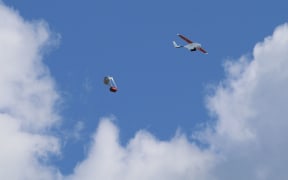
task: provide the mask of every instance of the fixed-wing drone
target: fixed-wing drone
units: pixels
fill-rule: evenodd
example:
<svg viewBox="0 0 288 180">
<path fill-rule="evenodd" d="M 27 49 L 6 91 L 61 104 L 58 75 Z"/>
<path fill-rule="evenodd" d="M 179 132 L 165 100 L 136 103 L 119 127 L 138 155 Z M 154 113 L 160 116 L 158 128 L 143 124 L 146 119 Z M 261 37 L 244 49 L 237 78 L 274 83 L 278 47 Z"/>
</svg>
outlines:
<svg viewBox="0 0 288 180">
<path fill-rule="evenodd" d="M 194 51 L 198 50 L 205 54 L 208 54 L 208 52 L 201 47 L 201 44 L 192 41 L 186 37 L 180 34 L 177 34 L 180 38 L 187 42 L 188 44 L 184 46 L 180 45 L 179 45 L 174 41 L 173 40 L 173 44 L 175 48 L 179 48 L 183 47 L 188 49 L 190 51 Z"/>
</svg>

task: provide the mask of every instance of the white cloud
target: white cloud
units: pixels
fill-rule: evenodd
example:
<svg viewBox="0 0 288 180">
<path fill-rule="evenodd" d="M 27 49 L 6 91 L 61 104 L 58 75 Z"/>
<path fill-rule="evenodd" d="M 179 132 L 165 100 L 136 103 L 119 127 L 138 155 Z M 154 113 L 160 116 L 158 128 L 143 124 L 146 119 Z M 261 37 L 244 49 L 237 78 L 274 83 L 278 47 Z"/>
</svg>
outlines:
<svg viewBox="0 0 288 180">
<path fill-rule="evenodd" d="M 288 141 L 286 140 L 288 124 L 287 118 L 288 97 L 287 95 L 288 89 L 288 24 L 284 24 L 276 28 L 272 36 L 265 38 L 264 42 L 256 44 L 253 53 L 253 58 L 251 61 L 245 57 L 240 58 L 240 60 L 227 63 L 226 69 L 228 73 L 225 81 L 217 87 L 215 94 L 209 98 L 208 103 L 209 109 L 216 115 L 217 121 L 214 134 L 207 138 L 212 146 L 219 151 L 225 159 L 219 167 L 215 170 L 216 174 L 219 179 L 281 179 L 288 179 L 288 174 L 284 167 L 287 167 L 288 160 L 286 153 L 288 150 Z"/>
<path fill-rule="evenodd" d="M 23 20 L 15 10 L 7 7 L 0 2 L 0 88 L 0 160 L 0 179 L 18 180 L 23 179 L 31 180 L 42 179 L 56 179 L 60 176 L 57 170 L 51 166 L 47 165 L 50 153 L 59 153 L 59 144 L 57 138 L 42 133 L 55 124 L 59 118 L 55 112 L 54 106 L 58 98 L 53 82 L 46 67 L 42 63 L 42 49 L 51 40 L 49 31 L 45 22 L 40 21 L 34 22 L 28 22 Z"/>
<path fill-rule="evenodd" d="M 148 132 L 144 131 L 139 131 L 133 139 L 128 143 L 126 147 L 122 147 L 119 143 L 118 137 L 118 130 L 112 122 L 108 119 L 102 120 L 96 133 L 93 137 L 93 142 L 87 158 L 76 167 L 75 173 L 67 178 L 71 180 L 82 179 L 88 180 L 97 179 L 114 180 L 119 179 L 128 180 L 132 180 L 136 179 L 141 180 L 156 180 L 160 179 L 173 180 L 180 179 L 187 180 L 195 178 L 200 179 L 208 179 L 207 170 L 213 160 L 213 156 L 208 152 L 202 151 L 194 144 L 189 142 L 184 135 L 178 135 L 169 141 L 162 141 L 158 140 Z"/>
<path fill-rule="evenodd" d="M 2 5 L 0 7 L 0 16 L 1 20 L 0 25 L 0 64 L 1 62 L 0 71 L 1 100 L 0 105 L 1 111 L 8 112 L 12 115 L 21 119 L 25 119 L 21 123 L 31 128 L 31 126 L 35 129 L 48 126 L 54 123 L 58 118 L 53 112 L 53 105 L 58 97 L 54 90 L 53 80 L 50 77 L 48 69 L 42 64 L 41 50 L 49 41 L 50 33 L 47 29 L 47 23 L 40 21 L 32 23 L 26 22 L 14 11 Z"/>
</svg>

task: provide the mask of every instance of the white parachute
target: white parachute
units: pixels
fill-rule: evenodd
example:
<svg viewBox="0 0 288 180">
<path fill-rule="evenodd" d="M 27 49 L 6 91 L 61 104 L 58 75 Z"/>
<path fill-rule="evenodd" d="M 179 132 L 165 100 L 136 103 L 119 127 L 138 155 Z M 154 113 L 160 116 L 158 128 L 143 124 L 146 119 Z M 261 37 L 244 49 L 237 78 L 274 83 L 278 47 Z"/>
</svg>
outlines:
<svg viewBox="0 0 288 180">
<path fill-rule="evenodd" d="M 104 83 L 105 85 L 109 85 L 110 86 L 109 90 L 112 92 L 117 92 L 118 90 L 117 86 L 112 76 L 108 76 L 104 77 Z"/>
</svg>

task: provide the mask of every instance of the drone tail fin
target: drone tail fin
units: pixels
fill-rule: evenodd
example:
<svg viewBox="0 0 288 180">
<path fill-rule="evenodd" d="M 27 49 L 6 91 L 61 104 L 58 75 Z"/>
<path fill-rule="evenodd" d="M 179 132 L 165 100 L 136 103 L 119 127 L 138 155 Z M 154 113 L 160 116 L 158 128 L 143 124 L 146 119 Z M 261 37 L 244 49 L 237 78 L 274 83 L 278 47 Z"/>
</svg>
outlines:
<svg viewBox="0 0 288 180">
<path fill-rule="evenodd" d="M 179 48 L 183 46 L 178 45 L 175 41 L 173 41 L 173 45 L 175 48 Z"/>
</svg>

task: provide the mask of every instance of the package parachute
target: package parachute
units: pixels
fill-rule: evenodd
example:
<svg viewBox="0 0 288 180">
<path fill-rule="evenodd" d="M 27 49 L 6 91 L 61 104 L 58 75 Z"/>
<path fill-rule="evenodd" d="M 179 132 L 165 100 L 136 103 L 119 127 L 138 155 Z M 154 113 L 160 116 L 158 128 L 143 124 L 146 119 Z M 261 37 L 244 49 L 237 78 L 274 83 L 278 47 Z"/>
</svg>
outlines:
<svg viewBox="0 0 288 180">
<path fill-rule="evenodd" d="M 104 77 L 104 84 L 110 86 L 109 90 L 112 92 L 117 92 L 118 89 L 116 84 L 112 76 L 108 76 Z"/>
</svg>

